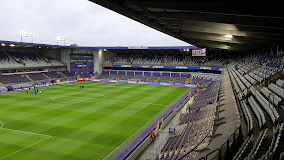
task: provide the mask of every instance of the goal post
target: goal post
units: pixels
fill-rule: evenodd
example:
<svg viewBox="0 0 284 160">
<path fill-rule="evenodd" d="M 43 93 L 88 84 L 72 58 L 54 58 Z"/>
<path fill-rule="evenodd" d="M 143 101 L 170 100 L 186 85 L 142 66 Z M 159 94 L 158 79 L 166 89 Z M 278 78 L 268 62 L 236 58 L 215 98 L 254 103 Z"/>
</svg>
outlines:
<svg viewBox="0 0 284 160">
<path fill-rule="evenodd" d="M 134 83 L 141 82 L 141 80 L 139 79 L 128 79 L 128 83 Z"/>
</svg>

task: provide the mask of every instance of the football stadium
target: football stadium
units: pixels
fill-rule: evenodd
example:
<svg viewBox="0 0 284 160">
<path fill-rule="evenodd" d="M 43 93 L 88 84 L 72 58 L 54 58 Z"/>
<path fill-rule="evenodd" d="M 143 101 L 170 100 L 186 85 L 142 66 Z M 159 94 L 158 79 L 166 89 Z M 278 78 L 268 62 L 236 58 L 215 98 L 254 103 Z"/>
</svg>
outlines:
<svg viewBox="0 0 284 160">
<path fill-rule="evenodd" d="M 78 44 L 66 45 L 64 37 L 57 37 L 57 45 L 33 42 L 34 33 L 20 32 L 21 41 L 0 40 L 0 159 L 7 160 L 111 160 L 252 160 L 284 160 L 284 51 L 284 17 L 278 5 L 259 2 L 251 4 L 243 1 L 221 1 L 149 0 L 90 0 L 89 2 L 99 5 L 149 27 L 192 45 L 160 46 L 85 46 Z M 31 42 L 24 42 L 23 39 L 31 39 Z M 65 45 L 58 45 L 62 40 Z"/>
</svg>

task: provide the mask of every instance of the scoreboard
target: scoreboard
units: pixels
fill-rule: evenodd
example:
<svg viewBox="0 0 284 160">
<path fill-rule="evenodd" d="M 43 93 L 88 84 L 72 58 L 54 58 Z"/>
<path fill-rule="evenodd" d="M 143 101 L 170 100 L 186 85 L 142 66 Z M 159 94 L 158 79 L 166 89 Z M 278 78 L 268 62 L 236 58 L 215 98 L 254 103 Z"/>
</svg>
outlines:
<svg viewBox="0 0 284 160">
<path fill-rule="evenodd" d="M 203 49 L 193 49 L 192 52 L 192 56 L 206 56 L 206 48 L 201 48 Z"/>
</svg>

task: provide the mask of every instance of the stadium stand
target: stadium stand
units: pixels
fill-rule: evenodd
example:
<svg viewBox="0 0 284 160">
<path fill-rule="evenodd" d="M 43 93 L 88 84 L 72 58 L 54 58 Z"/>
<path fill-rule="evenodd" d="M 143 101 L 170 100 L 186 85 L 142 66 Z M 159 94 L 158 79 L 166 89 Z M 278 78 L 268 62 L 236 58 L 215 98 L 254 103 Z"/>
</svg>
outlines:
<svg viewBox="0 0 284 160">
<path fill-rule="evenodd" d="M 171 80 L 172 82 L 172 77 L 162 76 L 161 75 L 158 79 L 158 82 L 163 83 L 170 83 Z"/>
<path fill-rule="evenodd" d="M 10 52 L 0 51 L 0 68 L 6 69 L 21 68 L 30 68 L 49 67 L 55 67 L 65 66 L 65 64 L 53 58 L 49 57 L 43 57 L 38 54 L 39 53 L 29 52 Z"/>
<path fill-rule="evenodd" d="M 67 77 L 71 77 L 75 76 L 67 71 L 62 71 L 64 72 L 36 72 L 34 73 L 32 72 L 20 74 L 10 74 L 0 75 L 0 82 L 4 84 L 14 83 L 23 82 L 33 81 L 42 80 L 53 78 L 62 78 Z"/>
<path fill-rule="evenodd" d="M 169 137 L 167 141 L 161 150 L 161 154 L 156 157 L 156 160 L 161 159 L 159 160 L 166 159 L 178 159 L 186 154 L 191 148 L 191 147 L 196 145 L 208 134 L 212 134 L 212 127 L 214 119 L 215 108 L 214 106 L 217 99 L 217 94 L 220 83 L 219 81 L 215 82 L 212 82 L 203 90 L 199 93 L 194 101 L 191 106 L 187 108 L 187 111 L 178 124 L 185 127 L 180 134 L 170 137 Z M 195 154 L 189 154 L 186 158 L 194 158 Z"/>
<path fill-rule="evenodd" d="M 148 76 L 136 75 L 131 78 L 131 79 L 135 80 L 144 81 L 148 78 L 146 77 Z"/>
<path fill-rule="evenodd" d="M 67 71 L 64 71 L 60 73 L 64 74 L 66 77 L 70 77 L 75 76 L 73 74 Z"/>
<path fill-rule="evenodd" d="M 43 58 L 39 57 L 36 53 L 31 53 L 15 52 L 9 52 L 9 55 L 14 58 L 17 62 L 19 62 L 25 66 L 28 67 L 35 67 L 48 66 L 52 66 L 51 64 L 46 62 Z"/>
<path fill-rule="evenodd" d="M 25 75 L 17 74 L 14 74 L 10 75 L 0 75 L 0 82 L 4 84 L 10 83 L 14 83 L 21 82 L 30 81 Z"/>
<path fill-rule="evenodd" d="M 124 75 L 119 79 L 124 80 L 128 80 L 132 78 L 134 76 L 132 75 Z"/>
<path fill-rule="evenodd" d="M 51 57 L 45 57 L 47 58 L 44 57 L 47 61 L 48 62 L 52 65 L 55 66 L 64 66 L 64 63 L 61 62 Z"/>
<path fill-rule="evenodd" d="M 184 84 L 186 81 L 186 77 L 174 77 L 173 82 L 173 83 L 177 83 Z"/>
<path fill-rule="evenodd" d="M 23 65 L 17 62 L 11 58 L 6 53 L 2 51 L 0 51 L 0 68 L 17 68 L 24 67 Z"/>
<path fill-rule="evenodd" d="M 283 128 L 283 123 L 280 126 L 278 121 L 283 122 L 283 118 L 281 116 L 284 110 L 279 107 L 283 104 L 282 100 L 283 88 L 283 81 L 280 74 L 279 78 L 266 84 L 263 82 L 270 77 L 275 77 L 277 72 L 282 71 L 283 65 L 283 56 L 276 56 L 276 58 L 272 56 L 260 56 L 254 58 L 250 57 L 233 62 L 228 65 L 228 70 L 231 78 L 232 86 L 240 103 L 240 107 L 244 116 L 247 128 L 248 136 L 233 158 L 234 160 L 239 159 L 281 159 L 281 153 L 283 152 L 283 148 L 277 150 L 279 142 L 276 138 L 281 139 L 281 132 Z M 234 68 L 235 64 L 240 64 L 239 70 Z M 253 127 L 255 122 L 256 121 L 259 127 Z M 247 103 L 251 107 L 251 111 L 247 106 Z M 246 96 L 243 91 L 248 91 Z M 252 137 L 259 137 L 256 139 Z"/>
<path fill-rule="evenodd" d="M 106 74 L 103 74 L 105 73 L 101 74 L 95 79 L 105 79 L 110 75 Z"/>
<path fill-rule="evenodd" d="M 107 79 L 110 80 L 116 80 L 120 78 L 122 76 L 118 74 L 112 74 L 108 76 Z"/>
<path fill-rule="evenodd" d="M 180 66 L 221 66 L 225 63 L 223 59 L 213 58 L 208 58 L 204 57 L 204 59 L 200 61 L 200 58 L 195 58 L 187 56 L 185 57 L 178 55 L 173 56 L 161 55 L 153 54 L 155 55 L 147 54 L 147 56 L 143 55 L 137 55 L 121 54 L 117 54 L 116 56 L 106 60 L 102 63 L 107 64 L 126 64 L 131 65 L 129 64 L 136 65 L 159 65 Z"/>
<path fill-rule="evenodd" d="M 30 78 L 33 80 L 43 80 L 48 78 L 41 73 L 29 73 L 27 74 L 29 77 Z"/>
<path fill-rule="evenodd" d="M 63 75 L 58 72 L 44 72 L 46 73 L 42 73 L 50 78 L 60 78 L 65 77 Z"/>
<path fill-rule="evenodd" d="M 148 77 L 145 81 L 152 82 L 156 81 L 158 78 L 158 76 L 152 76 Z"/>
</svg>

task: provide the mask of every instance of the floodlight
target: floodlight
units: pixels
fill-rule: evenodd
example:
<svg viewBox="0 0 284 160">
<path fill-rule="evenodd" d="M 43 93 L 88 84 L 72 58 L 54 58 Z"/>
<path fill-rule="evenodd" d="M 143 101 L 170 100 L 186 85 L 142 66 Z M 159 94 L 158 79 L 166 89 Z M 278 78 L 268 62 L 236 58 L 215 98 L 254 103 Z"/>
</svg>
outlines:
<svg viewBox="0 0 284 160">
<path fill-rule="evenodd" d="M 21 38 L 21 43 L 22 41 L 22 37 L 30 37 L 31 38 L 31 42 L 33 42 L 34 33 L 30 33 L 21 31 L 20 33 L 19 31 L 19 34 Z"/>
<path fill-rule="evenodd" d="M 5 46 L 5 44 L 3 43 L 0 45 Z"/>
<path fill-rule="evenodd" d="M 34 33 L 23 32 L 19 32 L 20 36 L 27 37 L 33 37 L 34 35 Z"/>
<path fill-rule="evenodd" d="M 65 44 L 66 39 L 63 37 L 56 37 L 57 42 L 57 46 L 59 41 L 64 41 L 64 46 Z"/>
<path fill-rule="evenodd" d="M 233 35 L 226 35 L 223 37 L 228 38 L 233 38 Z"/>
<path fill-rule="evenodd" d="M 65 38 L 61 37 L 56 37 L 56 40 L 61 41 L 65 41 Z"/>
<path fill-rule="evenodd" d="M 14 44 L 10 44 L 10 47 L 15 47 L 15 45 Z"/>
</svg>

